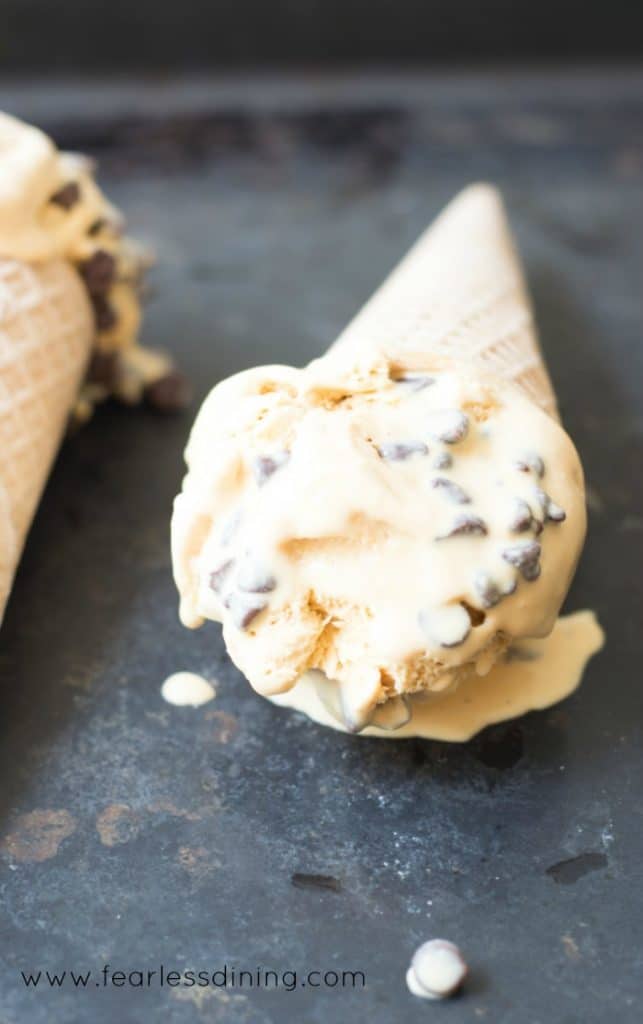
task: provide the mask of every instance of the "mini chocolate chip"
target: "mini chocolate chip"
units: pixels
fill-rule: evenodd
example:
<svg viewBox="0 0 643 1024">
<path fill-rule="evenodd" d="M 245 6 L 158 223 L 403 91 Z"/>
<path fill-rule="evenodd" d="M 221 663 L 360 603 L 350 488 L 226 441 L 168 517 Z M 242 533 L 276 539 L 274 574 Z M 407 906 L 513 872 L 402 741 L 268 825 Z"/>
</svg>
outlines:
<svg viewBox="0 0 643 1024">
<path fill-rule="evenodd" d="M 277 585 L 277 581 L 275 577 L 253 562 L 246 560 L 242 565 L 238 573 L 236 581 L 238 588 L 244 591 L 254 593 L 267 593 L 273 591 Z"/>
<path fill-rule="evenodd" d="M 459 410 L 444 410 L 434 413 L 429 423 L 429 433 L 436 439 L 444 443 L 453 444 L 461 442 L 467 435 L 469 427 L 468 417 Z"/>
<path fill-rule="evenodd" d="M 104 296 L 100 295 L 91 295 L 95 318 L 96 327 L 98 331 L 107 331 L 114 327 L 118 321 L 118 317 L 116 312 L 113 307 Z"/>
<path fill-rule="evenodd" d="M 424 455 L 428 454 L 428 448 L 422 441 L 411 441 L 407 442 L 385 442 L 375 447 L 381 458 L 387 461 L 404 461 L 416 454 Z"/>
<path fill-rule="evenodd" d="M 116 274 L 116 261 L 113 255 L 104 249 L 97 249 L 89 259 L 80 263 L 78 269 L 91 296 L 105 295 L 114 281 Z"/>
<path fill-rule="evenodd" d="M 534 472 L 540 478 L 544 477 L 545 469 L 543 459 L 536 453 L 530 452 L 521 456 L 515 463 L 516 468 L 522 472 Z"/>
<path fill-rule="evenodd" d="M 404 386 L 409 392 L 417 392 L 423 390 L 435 383 L 435 378 L 429 376 L 409 373 L 393 378 L 395 383 Z"/>
<path fill-rule="evenodd" d="M 144 393 L 147 403 L 161 413 L 172 413 L 182 410 L 190 403 L 192 393 L 190 385 L 184 375 L 176 370 L 172 370 L 146 387 Z"/>
<path fill-rule="evenodd" d="M 79 185 L 75 182 L 69 182 L 50 197 L 50 202 L 66 210 L 70 210 L 79 202 L 81 195 L 81 191 Z"/>
<path fill-rule="evenodd" d="M 283 450 L 270 455 L 260 455 L 254 458 L 252 465 L 253 474 L 258 485 L 262 486 L 273 474 L 287 463 L 290 457 L 290 452 L 287 450 Z"/>
<path fill-rule="evenodd" d="M 451 468 L 453 464 L 453 458 L 451 454 L 447 452 L 442 452 L 437 454 L 433 462 L 433 466 L 435 469 L 442 470 Z"/>
<path fill-rule="evenodd" d="M 102 385 L 108 390 L 112 390 L 115 386 L 118 380 L 119 374 L 119 360 L 117 354 L 113 352 L 103 352 L 97 351 L 93 353 L 87 372 L 87 381 L 91 383 Z"/>
<path fill-rule="evenodd" d="M 442 490 L 451 501 L 458 504 L 469 504 L 472 500 L 467 493 L 456 483 L 444 477 L 436 477 L 431 482 L 432 488 Z"/>
<path fill-rule="evenodd" d="M 224 602 L 224 606 L 229 610 L 233 622 L 238 629 L 245 630 L 262 610 L 263 611 L 267 606 L 267 601 L 234 592 L 227 597 Z"/>
<path fill-rule="evenodd" d="M 498 584 L 487 572 L 480 570 L 475 575 L 473 583 L 474 590 L 477 596 L 485 608 L 491 608 L 498 604 L 504 595 Z"/>
<path fill-rule="evenodd" d="M 552 500 L 549 495 L 540 488 L 536 488 L 535 491 L 536 498 L 541 508 L 543 514 L 544 520 L 559 523 L 566 519 L 566 512 Z"/>
<path fill-rule="evenodd" d="M 535 561 L 526 564 L 522 566 L 521 571 L 523 577 L 526 581 L 531 582 L 535 581 L 541 575 L 541 567 L 539 561 Z"/>
<path fill-rule="evenodd" d="M 547 520 L 553 522 L 558 523 L 564 521 L 566 518 L 566 512 L 552 500 L 549 498 L 546 515 Z"/>
<path fill-rule="evenodd" d="M 541 544 L 533 539 L 532 541 L 522 541 L 502 550 L 501 554 L 503 559 L 507 562 L 520 570 L 525 580 L 532 581 L 538 578 L 540 574 L 540 566 L 538 560 L 541 553 Z"/>
<path fill-rule="evenodd" d="M 220 593 L 234 563 L 234 559 L 228 559 L 210 574 L 209 583 L 210 588 L 216 593 Z"/>
<path fill-rule="evenodd" d="M 513 532 L 525 532 L 531 528 L 533 518 L 531 509 L 525 501 L 517 497 L 514 501 L 513 513 L 509 525 L 509 529 Z"/>
<path fill-rule="evenodd" d="M 436 538 L 436 540 L 441 540 L 459 536 L 471 536 L 475 535 L 482 536 L 487 535 L 488 529 L 485 523 L 480 517 L 469 514 L 464 514 L 457 517 L 456 518 L 452 527 L 447 533 Z"/>
<path fill-rule="evenodd" d="M 97 218 L 89 227 L 87 233 L 92 237 L 97 235 L 107 226 L 107 222 L 105 218 Z"/>
<path fill-rule="evenodd" d="M 507 548 L 503 549 L 502 554 L 503 559 L 517 568 L 522 568 L 523 565 L 537 561 L 541 553 L 541 547 L 540 543 L 534 540 L 528 540 L 519 542 Z"/>
</svg>

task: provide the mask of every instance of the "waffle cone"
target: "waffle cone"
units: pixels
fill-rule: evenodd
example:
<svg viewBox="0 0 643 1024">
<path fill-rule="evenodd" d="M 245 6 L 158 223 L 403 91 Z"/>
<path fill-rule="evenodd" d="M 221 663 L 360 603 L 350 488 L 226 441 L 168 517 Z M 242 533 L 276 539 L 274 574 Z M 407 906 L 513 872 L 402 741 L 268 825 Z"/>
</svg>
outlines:
<svg viewBox="0 0 643 1024">
<path fill-rule="evenodd" d="M 8 259 L 0 259 L 0 615 L 1 619 L 24 541 L 54 459 L 88 359 L 93 331 L 93 316 L 84 288 L 76 272 L 62 260 L 34 266 Z"/>
<path fill-rule="evenodd" d="M 517 252 L 514 246 L 500 194 L 490 185 L 474 185 L 461 192 L 434 222 L 340 336 L 333 347 L 357 354 L 375 348 L 392 358 L 430 351 L 437 355 L 480 366 L 481 370 L 511 381 L 552 416 L 557 417 L 556 399 L 536 334 L 532 310 Z"/>
</svg>

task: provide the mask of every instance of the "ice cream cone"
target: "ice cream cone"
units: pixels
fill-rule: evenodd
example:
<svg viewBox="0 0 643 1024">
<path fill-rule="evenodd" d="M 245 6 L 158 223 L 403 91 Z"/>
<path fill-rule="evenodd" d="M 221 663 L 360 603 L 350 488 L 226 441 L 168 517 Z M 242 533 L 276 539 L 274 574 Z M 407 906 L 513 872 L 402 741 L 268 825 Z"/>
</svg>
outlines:
<svg viewBox="0 0 643 1024">
<path fill-rule="evenodd" d="M 438 355 L 475 365 L 496 376 L 510 380 L 554 418 L 558 418 L 555 396 L 536 334 L 531 305 L 499 192 L 488 185 L 474 185 L 457 195 L 338 338 L 333 347 L 357 354 L 375 348 L 394 358 L 428 350 Z"/>
<path fill-rule="evenodd" d="M 86 291 L 76 271 L 65 261 L 57 260 L 33 265 L 9 259 L 0 259 L 0 620 L 25 538 L 55 456 L 87 364 L 94 330 L 94 320 Z"/>
</svg>

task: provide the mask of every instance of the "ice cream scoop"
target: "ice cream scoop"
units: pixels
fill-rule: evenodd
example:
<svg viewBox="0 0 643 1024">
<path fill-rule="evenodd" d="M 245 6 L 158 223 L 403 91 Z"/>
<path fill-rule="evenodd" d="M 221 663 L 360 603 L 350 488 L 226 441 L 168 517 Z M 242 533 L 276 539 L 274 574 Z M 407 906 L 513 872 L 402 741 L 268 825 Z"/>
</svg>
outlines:
<svg viewBox="0 0 643 1024">
<path fill-rule="evenodd" d="M 272 697 L 289 693 L 307 672 L 333 719 L 352 732 L 374 725 L 383 730 L 407 727 L 413 694 L 444 695 L 474 674 L 484 675 L 515 641 L 551 632 L 582 549 L 586 523 L 582 467 L 572 442 L 558 422 L 555 400 L 535 337 L 530 308 L 497 193 L 480 186 L 462 194 L 420 242 L 326 355 L 302 370 L 277 366 L 248 370 L 215 386 L 198 415 L 186 453 L 188 471 L 173 516 L 173 557 L 183 623 L 194 628 L 207 619 L 221 621 L 229 654 L 259 693 Z"/>
<path fill-rule="evenodd" d="M 291 688 L 306 670 L 316 669 L 338 683 L 339 710 L 350 729 L 361 730 L 382 703 L 420 691 L 444 692 L 473 668 L 484 673 L 512 639 L 544 635 L 551 630 L 575 568 L 586 528 L 582 472 L 576 450 L 561 427 L 512 385 L 427 356 L 400 363 L 377 357 L 356 366 L 338 350 L 302 370 L 277 367 L 245 371 L 214 388 L 197 419 L 186 454 L 190 469 L 173 515 L 174 551 L 183 622 L 194 627 L 207 618 L 223 621 L 226 644 L 233 659 L 260 694 L 273 695 Z"/>
</svg>

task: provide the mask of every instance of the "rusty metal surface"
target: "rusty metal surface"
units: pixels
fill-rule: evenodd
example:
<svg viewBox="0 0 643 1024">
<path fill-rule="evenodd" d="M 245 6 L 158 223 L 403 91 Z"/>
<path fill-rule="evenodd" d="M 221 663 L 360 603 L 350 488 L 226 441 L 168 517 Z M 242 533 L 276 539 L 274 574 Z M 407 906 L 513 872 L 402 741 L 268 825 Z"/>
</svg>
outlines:
<svg viewBox="0 0 643 1024">
<path fill-rule="evenodd" d="M 640 683 L 643 523 L 642 315 L 643 243 L 643 78 L 578 99 L 573 85 L 522 93 L 520 75 L 462 93 L 455 77 L 405 103 L 403 82 L 373 103 L 349 100 L 324 108 L 322 92 L 299 111 L 244 105 L 242 82 L 226 109 L 182 111 L 170 119 L 78 110 L 70 122 L 48 101 L 64 143 L 93 148 L 103 163 L 102 183 L 129 214 L 132 228 L 159 249 L 145 337 L 177 353 L 201 397 L 219 377 L 262 360 L 302 363 L 324 348 L 445 200 L 471 179 L 489 178 L 503 186 L 524 255 L 547 355 L 567 426 L 579 445 L 590 485 L 590 538 L 567 608 L 595 607 L 608 632 L 608 648 L 592 662 L 581 691 L 560 707 L 493 730 L 463 747 L 408 740 L 395 744 L 334 734 L 257 698 L 226 658 L 217 626 L 190 633 L 178 624 L 167 542 L 170 505 L 182 474 L 181 453 L 193 410 L 173 420 L 111 407 L 65 444 L 35 523 L 0 637 L 0 885 L 0 1021 L 4 1024 L 143 1022 L 415 1022 L 427 1017 L 508 1024 L 639 1022 L 643 984 L 641 862 L 642 693 Z M 213 970 L 226 964 L 244 968 L 365 970 L 367 989 L 293 990 L 98 987 L 26 988 L 20 970 Z M 415 946 L 436 934 L 459 942 L 473 970 L 466 992 L 447 1006 L 427 1006 L 408 995 L 403 976 Z M 216 679 L 217 699 L 197 710 L 167 706 L 158 692 L 165 676 L 182 668 Z M 20 113 L 39 97 L 26 91 Z"/>
</svg>

